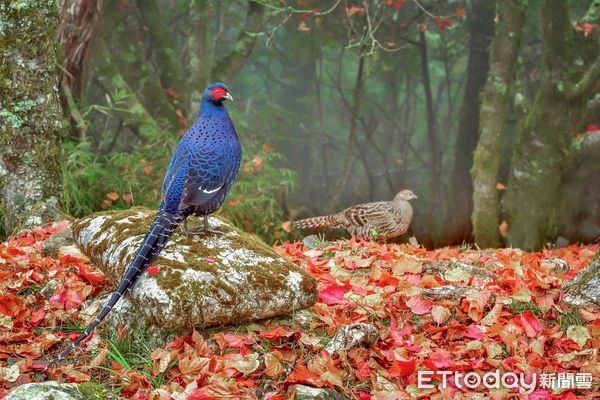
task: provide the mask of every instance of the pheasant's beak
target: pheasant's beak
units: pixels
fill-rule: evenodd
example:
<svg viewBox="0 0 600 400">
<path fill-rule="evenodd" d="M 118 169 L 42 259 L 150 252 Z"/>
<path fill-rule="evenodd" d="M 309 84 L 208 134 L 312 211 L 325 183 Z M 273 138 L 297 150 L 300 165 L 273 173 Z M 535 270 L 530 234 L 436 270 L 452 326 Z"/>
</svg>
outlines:
<svg viewBox="0 0 600 400">
<path fill-rule="evenodd" d="M 224 97 L 223 95 L 223 98 L 229 100 L 233 102 L 233 98 L 229 92 L 228 91 Z"/>
</svg>

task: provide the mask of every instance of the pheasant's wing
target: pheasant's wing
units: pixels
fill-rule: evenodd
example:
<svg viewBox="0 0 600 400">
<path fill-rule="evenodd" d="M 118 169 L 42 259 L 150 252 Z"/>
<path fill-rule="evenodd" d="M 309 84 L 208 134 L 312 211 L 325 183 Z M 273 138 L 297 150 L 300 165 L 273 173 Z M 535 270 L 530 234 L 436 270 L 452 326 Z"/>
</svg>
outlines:
<svg viewBox="0 0 600 400">
<path fill-rule="evenodd" d="M 385 202 L 374 202 L 372 203 L 366 203 L 357 205 L 350 207 L 343 212 L 345 216 L 349 223 L 353 225 L 358 227 L 362 227 L 373 226 L 373 224 L 378 217 L 385 209 Z"/>
<path fill-rule="evenodd" d="M 172 156 L 163 181 L 161 191 L 163 199 L 165 198 L 167 193 L 177 174 L 185 165 L 189 156 L 189 150 L 183 140 L 180 140 L 177 146 L 175 151 Z"/>
<path fill-rule="evenodd" d="M 182 145 L 185 155 L 185 160 L 176 174 L 181 180 L 180 194 L 178 198 L 179 210 L 190 206 L 199 207 L 214 203 L 216 198 L 223 198 L 228 191 L 235 177 L 231 175 L 233 170 L 237 171 L 239 164 L 239 155 L 235 153 L 231 141 L 231 132 L 235 134 L 235 130 L 229 118 L 209 118 L 195 124 L 191 129 L 195 130 Z"/>
<path fill-rule="evenodd" d="M 405 233 L 410 225 L 412 217 L 412 214 L 409 214 L 398 208 L 391 208 L 391 216 L 390 220 L 393 220 L 395 224 L 395 229 L 400 236 Z"/>
<path fill-rule="evenodd" d="M 201 206 L 212 200 L 215 195 L 217 195 L 226 184 L 233 168 L 233 162 L 228 150 L 215 146 L 205 148 L 195 152 L 190 156 L 180 204 L 180 208 L 185 208 L 189 206 Z"/>
</svg>

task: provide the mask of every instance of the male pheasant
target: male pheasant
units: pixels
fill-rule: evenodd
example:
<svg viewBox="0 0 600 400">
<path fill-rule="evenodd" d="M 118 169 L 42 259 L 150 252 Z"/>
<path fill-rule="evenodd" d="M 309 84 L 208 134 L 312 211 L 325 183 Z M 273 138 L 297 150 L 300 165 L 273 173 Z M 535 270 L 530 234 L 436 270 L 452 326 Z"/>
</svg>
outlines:
<svg viewBox="0 0 600 400">
<path fill-rule="evenodd" d="M 378 202 L 366 203 L 352 206 L 339 213 L 335 214 L 304 219 L 294 222 L 293 227 L 300 229 L 325 228 L 342 228 L 352 235 L 367 238 L 374 233 L 384 238 L 391 238 L 399 236 L 405 233 L 408 229 L 412 220 L 413 210 L 409 201 L 418 197 L 410 190 L 402 190 L 394 197 L 393 201 Z"/>
<path fill-rule="evenodd" d="M 204 229 L 199 232 L 187 232 L 185 233 L 217 232 L 209 229 L 207 217 L 221 206 L 235 181 L 241 161 L 242 149 L 233 124 L 224 105 L 224 100 L 233 100 L 226 85 L 216 82 L 208 86 L 203 93 L 199 116 L 192 126 L 181 139 L 172 157 L 162 185 L 162 202 L 137 254 L 126 271 L 120 283 L 100 313 L 78 338 L 47 366 L 47 369 L 62 359 L 82 341 L 90 335 L 93 330 L 106 316 L 127 290 L 133 287 L 138 279 L 156 259 L 177 227 L 189 216 L 193 214 L 204 217 Z"/>
</svg>

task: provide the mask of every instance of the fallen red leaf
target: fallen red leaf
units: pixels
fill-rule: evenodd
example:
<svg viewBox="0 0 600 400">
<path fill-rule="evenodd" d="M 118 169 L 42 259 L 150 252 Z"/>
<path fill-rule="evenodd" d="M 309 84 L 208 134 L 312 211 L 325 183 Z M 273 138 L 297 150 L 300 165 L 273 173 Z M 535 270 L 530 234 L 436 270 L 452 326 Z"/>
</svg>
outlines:
<svg viewBox="0 0 600 400">
<path fill-rule="evenodd" d="M 416 367 L 416 359 L 412 358 L 408 360 L 394 360 L 391 367 L 388 369 L 388 373 L 392 376 L 397 377 L 404 377 L 410 375 L 415 371 Z"/>
<path fill-rule="evenodd" d="M 150 275 L 156 275 L 160 270 L 161 269 L 157 266 L 152 266 L 147 269 L 147 273 Z"/>
<path fill-rule="evenodd" d="M 340 304 L 343 301 L 345 292 L 344 288 L 334 283 L 328 286 L 324 289 L 319 291 L 319 297 L 320 301 L 328 305 Z"/>
<path fill-rule="evenodd" d="M 525 330 L 528 337 L 534 337 L 538 335 L 542 328 L 541 324 L 535 315 L 529 310 L 525 310 L 522 314 L 518 316 L 518 320 L 520 324 Z"/>
<path fill-rule="evenodd" d="M 417 296 L 413 296 L 405 304 L 410 308 L 412 312 L 418 315 L 422 315 L 426 314 L 430 312 L 433 306 L 433 302 L 427 299 L 423 299 Z"/>
</svg>

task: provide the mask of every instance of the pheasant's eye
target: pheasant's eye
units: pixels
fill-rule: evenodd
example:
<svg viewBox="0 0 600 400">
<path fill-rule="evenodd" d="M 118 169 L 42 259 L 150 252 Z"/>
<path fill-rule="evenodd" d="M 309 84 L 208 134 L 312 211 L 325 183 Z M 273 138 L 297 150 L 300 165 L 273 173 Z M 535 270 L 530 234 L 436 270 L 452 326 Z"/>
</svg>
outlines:
<svg viewBox="0 0 600 400">
<path fill-rule="evenodd" d="M 219 100 L 221 98 L 226 94 L 224 89 L 220 87 L 216 87 L 212 89 L 212 95 L 215 100 Z"/>
</svg>

